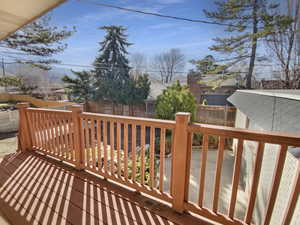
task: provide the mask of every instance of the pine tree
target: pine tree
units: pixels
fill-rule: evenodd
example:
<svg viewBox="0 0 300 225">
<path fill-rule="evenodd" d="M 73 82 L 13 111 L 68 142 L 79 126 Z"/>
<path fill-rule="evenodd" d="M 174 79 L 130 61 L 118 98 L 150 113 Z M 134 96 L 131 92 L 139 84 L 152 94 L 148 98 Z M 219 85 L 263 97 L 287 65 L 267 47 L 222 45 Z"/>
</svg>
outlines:
<svg viewBox="0 0 300 225">
<path fill-rule="evenodd" d="M 133 107 L 131 106 L 143 104 L 144 102 L 147 98 L 150 92 L 150 88 L 151 82 L 149 81 L 148 74 L 144 74 L 139 76 L 135 79 L 132 76 L 131 78 L 127 80 L 126 84 L 124 86 L 122 93 L 123 93 L 122 97 L 124 98 L 122 101 L 123 104 L 129 105 L 129 109 L 130 115 L 133 115 Z"/>
<path fill-rule="evenodd" d="M 124 98 L 125 96 L 124 102 L 125 104 L 130 105 L 138 105 L 143 103 L 144 101 L 148 96 L 150 91 L 150 85 L 149 76 L 148 74 L 144 74 L 139 76 L 135 79 L 128 79 L 124 92 Z"/>
<path fill-rule="evenodd" d="M 232 35 L 225 38 L 216 38 L 213 40 L 217 43 L 209 49 L 222 53 L 229 54 L 236 62 L 249 59 L 249 69 L 246 78 L 246 88 L 251 88 L 251 82 L 257 53 L 258 43 L 262 38 L 274 33 L 274 26 L 277 24 L 285 25 L 291 21 L 286 17 L 275 12 L 279 5 L 277 4 L 268 4 L 267 0 L 220 0 L 215 2 L 217 9 L 216 11 L 211 11 L 203 10 L 207 17 L 212 19 L 216 22 L 220 22 L 229 24 L 224 30 Z"/>
<path fill-rule="evenodd" d="M 72 71 L 76 77 L 77 78 L 72 78 L 66 75 L 62 78 L 62 81 L 67 84 L 66 87 L 69 91 L 69 93 L 71 100 L 76 102 L 83 103 L 87 102 L 91 97 L 92 93 L 92 91 L 93 77 L 91 73 L 86 71 L 78 72 Z"/>
<path fill-rule="evenodd" d="M 16 57 L 10 55 L 11 58 L 15 59 L 16 62 L 20 63 L 27 64 L 43 69 L 47 70 L 51 69 L 50 63 L 59 63 L 59 61 L 50 57 L 56 54 L 62 52 L 66 49 L 67 45 L 63 43 L 63 39 L 64 40 L 72 35 L 75 31 L 75 27 L 71 30 L 67 30 L 66 26 L 61 29 L 55 26 L 50 26 L 51 18 L 49 14 L 17 31 L 9 36 L 4 40 L 0 41 L 1 47 L 17 50 L 20 54 Z M 26 57 L 22 57 L 23 53 Z"/>
<path fill-rule="evenodd" d="M 130 78 L 129 71 L 130 70 L 129 63 L 127 57 L 128 52 L 126 48 L 132 44 L 127 41 L 127 35 L 125 34 L 126 28 L 119 26 L 104 26 L 100 28 L 106 31 L 106 35 L 104 41 L 100 42 L 101 47 L 99 52 L 101 53 L 94 62 L 94 69 L 96 82 L 95 83 L 95 99 L 106 99 L 111 101 L 114 103 L 124 103 L 124 93 L 123 93 L 125 86 Z"/>
<path fill-rule="evenodd" d="M 140 104 L 147 98 L 150 90 L 150 83 L 147 75 L 140 76 L 136 79 L 130 76 L 130 71 L 129 62 L 127 58 L 128 53 L 126 48 L 132 44 L 127 41 L 127 36 L 125 33 L 126 29 L 121 26 L 105 26 L 100 29 L 106 30 L 106 35 L 104 41 L 100 42 L 101 47 L 100 50 L 100 54 L 94 62 L 94 72 L 95 76 L 94 91 L 94 99 L 97 100 L 101 99 L 104 100 L 108 100 L 115 104 L 133 105 Z"/>
<path fill-rule="evenodd" d="M 201 74 L 220 74 L 226 72 L 227 65 L 223 65 L 217 64 L 215 59 L 212 55 L 208 55 L 203 58 L 204 59 L 196 60 L 190 60 L 190 63 L 196 66 L 196 72 L 198 72 Z"/>
</svg>

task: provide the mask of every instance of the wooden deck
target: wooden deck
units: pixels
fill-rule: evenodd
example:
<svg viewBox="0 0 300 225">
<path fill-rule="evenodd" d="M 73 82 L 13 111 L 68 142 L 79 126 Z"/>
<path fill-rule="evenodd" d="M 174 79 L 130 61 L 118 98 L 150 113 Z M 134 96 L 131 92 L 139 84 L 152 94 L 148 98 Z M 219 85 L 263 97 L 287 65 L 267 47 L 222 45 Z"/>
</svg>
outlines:
<svg viewBox="0 0 300 225">
<path fill-rule="evenodd" d="M 151 224 L 159 224 L 163 225 L 172 224 L 213 224 L 188 214 L 179 214 L 174 211 L 168 206 L 138 193 L 124 188 L 111 182 L 102 179 L 83 171 L 79 171 L 63 163 L 34 152 L 23 152 L 6 155 L 2 160 L 0 164 L 0 216 L 2 213 L 11 224 L 85 224 Z"/>
</svg>

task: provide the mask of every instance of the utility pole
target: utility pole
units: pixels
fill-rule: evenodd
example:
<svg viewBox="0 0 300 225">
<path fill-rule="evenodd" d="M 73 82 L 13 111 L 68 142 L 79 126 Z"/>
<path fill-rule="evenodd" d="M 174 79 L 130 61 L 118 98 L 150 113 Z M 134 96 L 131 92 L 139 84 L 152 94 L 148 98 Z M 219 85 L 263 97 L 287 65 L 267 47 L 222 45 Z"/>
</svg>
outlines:
<svg viewBox="0 0 300 225">
<path fill-rule="evenodd" d="M 4 78 L 6 76 L 5 71 L 4 57 L 3 59 L 2 57 L 2 73 Z M 4 89 L 6 93 L 7 92 L 7 88 L 5 83 Z"/>
</svg>

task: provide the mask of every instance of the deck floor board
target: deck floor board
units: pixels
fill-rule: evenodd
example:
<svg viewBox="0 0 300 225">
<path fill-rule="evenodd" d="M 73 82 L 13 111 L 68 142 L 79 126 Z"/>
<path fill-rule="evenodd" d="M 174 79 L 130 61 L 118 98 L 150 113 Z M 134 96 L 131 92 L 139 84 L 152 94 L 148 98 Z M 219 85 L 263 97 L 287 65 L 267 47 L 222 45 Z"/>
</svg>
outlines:
<svg viewBox="0 0 300 225">
<path fill-rule="evenodd" d="M 15 153 L 4 156 L 0 164 L 0 210 L 11 224 L 66 224 L 70 225 L 89 224 L 103 224 L 112 225 L 125 224 L 146 225 L 151 224 L 155 225 L 159 224 L 163 225 L 174 224 L 213 224 L 188 214 L 177 214 L 168 206 L 159 202 L 98 177 L 84 171 L 79 171 L 63 163 L 34 152 L 27 152 L 25 153 Z"/>
</svg>

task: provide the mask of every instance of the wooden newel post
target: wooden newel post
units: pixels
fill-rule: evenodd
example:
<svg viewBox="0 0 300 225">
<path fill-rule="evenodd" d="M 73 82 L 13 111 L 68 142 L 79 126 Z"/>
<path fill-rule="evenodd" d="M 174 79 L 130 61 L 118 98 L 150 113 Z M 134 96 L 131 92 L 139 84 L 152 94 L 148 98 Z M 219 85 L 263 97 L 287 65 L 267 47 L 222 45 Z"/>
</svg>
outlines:
<svg viewBox="0 0 300 225">
<path fill-rule="evenodd" d="M 181 112 L 176 114 L 176 122 L 174 139 L 173 160 L 172 171 L 173 177 L 172 185 L 173 205 L 173 209 L 178 212 L 182 213 L 184 209 L 184 204 L 186 189 L 185 191 L 186 186 L 185 182 L 186 182 L 187 167 L 188 163 L 187 161 L 188 157 L 188 133 L 187 128 L 190 121 L 190 113 L 183 113 Z"/>
<path fill-rule="evenodd" d="M 18 150 L 23 151 L 30 150 L 32 146 L 31 141 L 31 137 L 29 127 L 28 119 L 26 114 L 26 110 L 29 106 L 29 103 L 19 103 L 18 102 L 17 107 L 19 110 L 19 121 L 18 140 Z"/>
<path fill-rule="evenodd" d="M 76 168 L 79 169 L 83 169 L 83 151 L 81 141 L 81 126 L 80 119 L 79 115 L 83 112 L 83 105 L 73 105 L 71 106 L 72 116 L 73 125 L 74 139 L 74 147 L 76 164 Z"/>
</svg>

